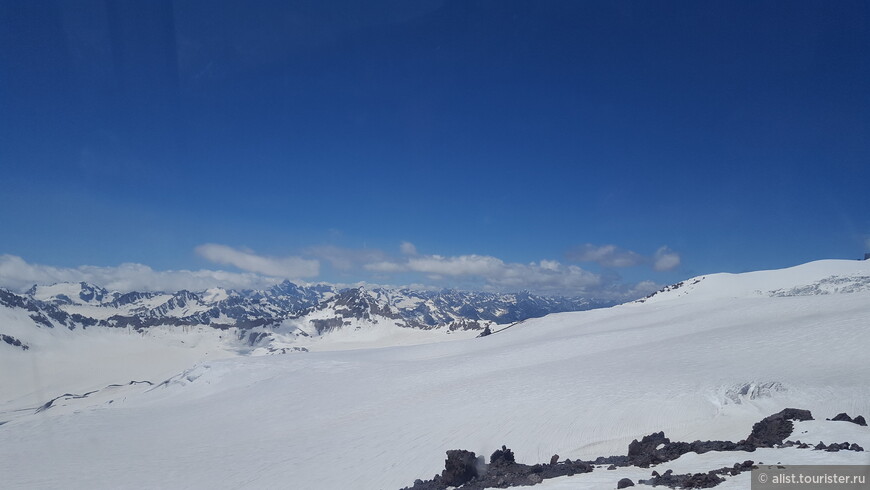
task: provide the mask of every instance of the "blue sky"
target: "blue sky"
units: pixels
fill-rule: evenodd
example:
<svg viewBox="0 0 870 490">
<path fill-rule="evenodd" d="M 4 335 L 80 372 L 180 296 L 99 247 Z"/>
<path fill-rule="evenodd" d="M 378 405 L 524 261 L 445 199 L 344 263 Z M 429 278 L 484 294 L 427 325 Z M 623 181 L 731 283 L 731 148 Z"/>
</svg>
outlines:
<svg viewBox="0 0 870 490">
<path fill-rule="evenodd" d="M 698 274 L 777 268 L 823 258 L 857 258 L 870 249 L 870 55 L 870 6 L 860 1 L 717 2 L 317 1 L 264 2 L 166 1 L 21 1 L 0 1 L 0 282 L 9 286 L 82 277 L 129 287 L 199 286 L 215 280 L 236 287 L 284 277 L 298 280 L 510 289 L 606 296 L 629 295 Z"/>
</svg>

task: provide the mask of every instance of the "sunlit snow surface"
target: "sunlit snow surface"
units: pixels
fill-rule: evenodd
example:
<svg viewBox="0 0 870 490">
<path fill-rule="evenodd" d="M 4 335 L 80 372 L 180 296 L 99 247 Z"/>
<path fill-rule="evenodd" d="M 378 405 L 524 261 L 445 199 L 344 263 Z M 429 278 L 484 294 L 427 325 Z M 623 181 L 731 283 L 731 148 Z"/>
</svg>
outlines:
<svg viewBox="0 0 870 490">
<path fill-rule="evenodd" d="M 819 421 L 799 423 L 792 438 L 812 442 L 856 442 L 870 450 L 870 429 L 845 422 L 824 422 L 839 412 L 870 417 L 870 291 L 861 285 L 870 273 L 868 262 L 822 261 L 787 270 L 741 275 L 711 275 L 645 301 L 607 309 L 559 314 L 525 322 L 487 337 L 419 345 L 201 361 L 163 384 L 123 386 L 59 404 L 36 415 L 0 396 L 0 469 L 3 485 L 12 488 L 206 488 L 397 489 L 440 472 L 447 449 L 464 448 L 487 456 L 503 443 L 514 450 L 519 463 L 547 462 L 552 454 L 571 459 L 624 454 L 630 440 L 662 429 L 671 440 L 743 439 L 757 420 L 787 407 L 810 409 Z M 783 449 L 686 455 L 657 469 L 680 472 L 705 471 L 751 459 L 757 462 L 870 464 L 870 454 Z M 621 477 L 646 478 L 652 469 L 628 468 L 612 471 L 601 468 L 589 474 L 544 481 L 542 489 L 613 488 Z M 92 357 L 104 381 L 118 361 Z M 749 488 L 749 473 L 731 479 L 718 488 Z M 28 375 L 22 362 L 14 373 L 4 368 L 0 382 Z M 833 277 L 851 279 L 836 286 L 811 287 Z M 155 353 L 153 372 L 167 369 Z M 130 382 L 122 369 L 114 383 Z M 15 352 L 19 362 L 35 352 Z M 54 380 L 43 380 L 56 391 L 60 388 Z M 64 393 L 45 393 L 46 400 Z"/>
</svg>

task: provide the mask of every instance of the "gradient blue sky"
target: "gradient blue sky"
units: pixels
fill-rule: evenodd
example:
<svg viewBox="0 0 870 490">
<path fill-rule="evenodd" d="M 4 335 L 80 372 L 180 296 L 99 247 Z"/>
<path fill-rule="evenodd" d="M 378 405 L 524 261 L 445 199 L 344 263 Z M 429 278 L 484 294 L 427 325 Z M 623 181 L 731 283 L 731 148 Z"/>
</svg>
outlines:
<svg viewBox="0 0 870 490">
<path fill-rule="evenodd" d="M 265 2 L 85 0 L 81 1 L 1 0 L 0 9 L 0 284 L 46 281 L 89 269 L 114 274 L 124 262 L 152 271 L 220 271 L 316 281 L 410 284 L 597 294 L 646 289 L 699 274 L 777 268 L 823 258 L 860 258 L 870 244 L 870 6 L 864 1 L 581 2 L 573 1 L 295 1 Z"/>
</svg>

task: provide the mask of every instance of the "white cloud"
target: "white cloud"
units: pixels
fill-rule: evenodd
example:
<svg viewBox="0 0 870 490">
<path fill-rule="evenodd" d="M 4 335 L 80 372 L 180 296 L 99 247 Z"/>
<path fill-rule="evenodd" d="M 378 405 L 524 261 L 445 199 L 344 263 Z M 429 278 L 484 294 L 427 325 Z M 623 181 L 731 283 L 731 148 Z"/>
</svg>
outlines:
<svg viewBox="0 0 870 490">
<path fill-rule="evenodd" d="M 540 260 L 539 265 L 542 269 L 547 270 L 558 271 L 561 265 L 558 261 Z"/>
<path fill-rule="evenodd" d="M 202 244 L 195 249 L 198 254 L 210 261 L 225 265 L 231 265 L 245 271 L 285 278 L 295 278 L 314 277 L 319 274 L 319 261 L 292 256 L 286 257 L 270 257 L 258 255 L 250 251 L 238 250 L 225 245 L 215 244 Z"/>
<path fill-rule="evenodd" d="M 389 273 L 410 272 L 423 274 L 431 280 L 441 281 L 448 277 L 453 278 L 469 278 L 481 280 L 488 290 L 512 290 L 527 289 L 542 292 L 577 294 L 602 283 L 601 277 L 574 265 L 565 265 L 553 260 L 544 260 L 527 264 L 507 263 L 495 257 L 473 254 L 447 257 L 439 255 L 420 255 L 401 260 L 379 261 L 364 265 L 365 269 L 374 272 Z"/>
<path fill-rule="evenodd" d="M 307 248 L 304 252 L 308 255 L 327 261 L 335 269 L 341 271 L 349 271 L 361 265 L 387 260 L 387 256 L 384 252 L 378 249 L 353 249 L 329 245 L 320 245 Z"/>
<path fill-rule="evenodd" d="M 477 255 L 466 255 L 450 257 L 445 257 L 438 255 L 427 255 L 407 259 L 407 269 L 411 271 L 450 276 L 473 276 L 490 277 L 499 273 L 505 266 L 504 262 L 494 257 Z"/>
<path fill-rule="evenodd" d="M 417 250 L 414 244 L 406 241 L 402 241 L 400 245 L 400 250 L 403 255 L 417 255 Z"/>
<path fill-rule="evenodd" d="M 0 255 L 0 287 L 4 287 L 17 291 L 23 291 L 35 284 L 46 285 L 62 282 L 88 282 L 110 290 L 124 292 L 135 291 L 175 291 L 185 289 L 195 291 L 199 291 L 214 287 L 222 287 L 236 289 L 262 289 L 278 283 L 283 279 L 250 273 L 238 273 L 209 270 L 179 270 L 157 271 L 146 265 L 134 263 L 125 263 L 115 267 L 85 266 L 66 268 L 28 263 L 20 257 L 12 255 Z"/>
<path fill-rule="evenodd" d="M 571 259 L 581 262 L 594 262 L 605 267 L 630 267 L 638 265 L 645 261 L 644 256 L 629 250 L 622 249 L 614 245 L 603 245 L 599 246 L 587 243 L 568 254 Z"/>
<path fill-rule="evenodd" d="M 474 254 L 451 256 L 418 253 L 410 242 L 401 242 L 398 254 L 391 256 L 377 249 L 350 249 L 333 246 L 323 246 L 307 249 L 301 257 L 269 257 L 219 244 L 205 244 L 195 248 L 198 254 L 216 263 L 233 265 L 247 272 L 229 272 L 218 270 L 180 270 L 156 271 L 145 265 L 128 263 L 113 267 L 82 266 L 73 268 L 62 268 L 28 263 L 18 256 L 0 255 L 0 286 L 22 291 L 34 284 L 84 281 L 122 292 L 134 290 L 157 291 L 173 291 L 183 289 L 199 291 L 214 287 L 241 289 L 264 289 L 286 278 L 293 279 L 318 275 L 320 263 L 318 259 L 327 261 L 348 280 L 365 282 L 375 279 L 380 283 L 389 282 L 390 277 L 401 278 L 404 283 L 425 282 L 428 287 L 451 287 L 506 292 L 526 290 L 541 294 L 563 295 L 616 300 L 632 299 L 643 296 L 659 288 L 654 282 L 625 283 L 615 274 L 597 274 L 575 265 L 553 260 L 543 260 L 527 263 L 512 263 L 493 256 Z M 680 265 L 680 255 L 662 246 L 653 257 L 642 259 L 657 270 L 669 270 Z M 596 252 L 601 260 L 615 263 L 619 257 L 634 262 L 637 257 L 615 247 L 586 247 L 587 252 Z"/>
<path fill-rule="evenodd" d="M 665 271 L 672 270 L 681 264 L 681 258 L 679 254 L 671 250 L 666 245 L 658 249 L 654 255 L 653 260 L 653 268 L 657 271 Z"/>
<path fill-rule="evenodd" d="M 568 254 L 569 259 L 581 262 L 594 262 L 604 267 L 620 268 L 625 267 L 631 267 L 646 264 L 651 265 L 655 271 L 665 271 L 672 270 L 681 264 L 681 258 L 679 254 L 665 246 L 660 247 L 652 257 L 646 257 L 633 251 L 620 248 L 614 245 L 596 245 L 588 243 L 577 248 Z"/>
<path fill-rule="evenodd" d="M 535 263 L 525 264 L 509 263 L 494 276 L 487 278 L 489 284 L 501 290 L 509 290 L 526 289 L 538 292 L 562 294 L 585 294 L 603 284 L 603 279 L 599 275 L 592 273 L 574 265 L 564 265 L 555 261 L 545 261 Z"/>
<path fill-rule="evenodd" d="M 364 269 L 372 272 L 383 273 L 396 273 L 403 272 L 408 270 L 406 266 L 402 264 L 396 262 L 386 261 L 380 261 L 367 264 L 363 265 Z"/>
</svg>

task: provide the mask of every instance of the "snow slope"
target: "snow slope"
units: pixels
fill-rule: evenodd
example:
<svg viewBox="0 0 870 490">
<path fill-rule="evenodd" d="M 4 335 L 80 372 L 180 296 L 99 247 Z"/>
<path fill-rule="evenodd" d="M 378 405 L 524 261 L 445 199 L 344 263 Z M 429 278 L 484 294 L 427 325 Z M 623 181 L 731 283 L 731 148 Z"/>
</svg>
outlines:
<svg viewBox="0 0 870 490">
<path fill-rule="evenodd" d="M 158 386 L 131 385 L 117 393 L 70 400 L 39 413 L 0 411 L 0 469 L 10 488 L 201 488 L 396 489 L 441 472 L 446 449 L 465 448 L 487 456 L 502 443 L 513 449 L 519 462 L 545 462 L 554 454 L 573 459 L 625 453 L 630 440 L 662 429 L 671 440 L 743 439 L 757 420 L 787 407 L 810 409 L 818 420 L 841 413 L 870 415 L 870 334 L 870 290 L 839 285 L 823 294 L 774 294 L 778 289 L 808 291 L 830 277 L 849 277 L 851 284 L 862 284 L 870 269 L 864 262 L 824 261 L 786 270 L 739 275 L 713 275 L 638 303 L 529 320 L 487 337 L 420 345 L 204 361 Z M 679 473 L 688 467 L 704 471 L 747 459 L 769 462 L 762 449 L 753 453 L 689 454 L 667 465 Z M 870 449 L 869 429 L 844 422 L 802 422 L 826 443 L 848 439 Z M 540 488 L 614 488 L 619 474 L 601 469 L 590 474 L 548 481 Z M 870 464 L 868 453 L 818 453 L 795 449 L 772 453 L 770 462 L 798 463 L 807 458 Z M 748 475 L 744 473 L 720 488 L 746 488 Z M 843 437 L 830 431 L 849 431 Z"/>
<path fill-rule="evenodd" d="M 65 393 L 81 393 L 101 388 L 111 383 L 125 383 L 132 380 L 159 379 L 173 375 L 199 361 L 237 355 L 233 340 L 224 332 L 207 327 L 156 327 L 140 333 L 130 329 L 92 328 L 76 328 L 72 330 L 59 326 L 51 328 L 37 326 L 24 310 L 0 306 L 0 333 L 11 336 L 28 347 L 24 350 L 0 343 L 0 412 L 38 406 L 55 396 Z"/>
<path fill-rule="evenodd" d="M 697 277 L 666 288 L 638 302 L 652 302 L 665 301 L 689 295 L 696 299 L 772 296 L 802 296 L 870 291 L 870 260 L 860 261 L 836 260 L 821 260 L 785 269 L 734 274 L 722 273 Z"/>
</svg>

